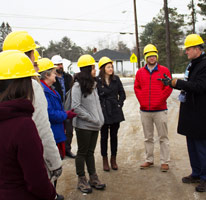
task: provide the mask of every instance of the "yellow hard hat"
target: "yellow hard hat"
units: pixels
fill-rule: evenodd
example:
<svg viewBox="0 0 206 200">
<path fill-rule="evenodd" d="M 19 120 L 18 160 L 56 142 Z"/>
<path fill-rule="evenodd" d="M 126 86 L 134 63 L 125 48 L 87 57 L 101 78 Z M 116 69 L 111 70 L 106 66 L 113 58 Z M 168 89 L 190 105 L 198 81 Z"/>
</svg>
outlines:
<svg viewBox="0 0 206 200">
<path fill-rule="evenodd" d="M 38 54 L 40 53 L 35 49 L 34 51 L 34 55 L 35 59 L 34 62 L 36 62 L 42 57 Z"/>
<path fill-rule="evenodd" d="M 197 34 L 191 34 L 187 36 L 184 42 L 184 47 L 185 49 L 189 47 L 196 46 L 203 44 L 204 44 L 204 42 L 202 38 Z"/>
<path fill-rule="evenodd" d="M 39 75 L 36 71 L 35 73 L 34 67 L 30 59 L 25 54 L 20 51 L 16 50 L 8 50 L 0 53 L 0 80 L 15 79 L 33 76 L 37 76 Z"/>
<path fill-rule="evenodd" d="M 42 58 L 37 61 L 37 62 L 39 69 L 38 73 L 39 72 L 42 72 L 53 68 L 57 68 L 56 67 L 52 61 L 50 59 L 46 58 Z"/>
<path fill-rule="evenodd" d="M 158 53 L 158 51 L 156 47 L 152 44 L 149 44 L 145 46 L 144 49 L 143 53 L 144 55 L 150 52 L 154 52 Z"/>
<path fill-rule="evenodd" d="M 89 66 L 91 65 L 95 65 L 96 64 L 94 59 L 91 55 L 87 54 L 80 56 L 77 63 L 78 67 L 81 67 L 79 68 Z"/>
<path fill-rule="evenodd" d="M 104 65 L 108 63 L 113 63 L 113 61 L 109 58 L 105 56 L 101 58 L 98 63 L 99 69 Z"/>
<path fill-rule="evenodd" d="M 25 31 L 14 31 L 10 33 L 9 33 L 5 39 L 3 43 L 3 51 L 8 50 L 18 50 L 23 52 L 27 52 L 35 49 L 40 47 L 39 45 L 35 44 L 35 42 L 31 35 L 27 34 L 29 33 Z"/>
<path fill-rule="evenodd" d="M 146 54 L 145 53 L 144 59 L 145 57 L 145 62 L 149 56 L 156 56 L 158 61 L 158 54 L 155 52 L 150 52 Z"/>
<path fill-rule="evenodd" d="M 143 53 L 144 55 L 144 59 L 147 60 L 147 57 L 152 56 L 156 56 L 158 60 L 158 51 L 156 47 L 152 44 L 149 44 L 145 46 L 144 49 Z"/>
</svg>

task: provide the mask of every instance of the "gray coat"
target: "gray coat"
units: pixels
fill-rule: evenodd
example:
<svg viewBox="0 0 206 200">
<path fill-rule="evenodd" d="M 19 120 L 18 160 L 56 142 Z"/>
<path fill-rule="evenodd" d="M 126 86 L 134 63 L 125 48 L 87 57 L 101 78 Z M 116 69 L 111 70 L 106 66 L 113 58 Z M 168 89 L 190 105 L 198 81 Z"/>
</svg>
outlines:
<svg viewBox="0 0 206 200">
<path fill-rule="evenodd" d="M 80 86 L 78 82 L 75 82 L 72 88 L 71 100 L 72 98 L 71 108 L 73 108 L 75 113 L 77 113 L 77 117 L 73 118 L 73 126 L 77 128 L 95 131 L 99 131 L 104 123 L 104 119 L 101 108 L 98 94 L 97 93 L 96 84 L 91 94 L 86 97 L 83 96 L 81 90 Z"/>
<path fill-rule="evenodd" d="M 43 154 L 44 158 L 47 168 L 50 172 L 59 168 L 62 166 L 62 162 L 60 156 L 58 148 L 57 148 L 53 133 L 51 129 L 51 126 L 49 121 L 47 108 L 48 106 L 46 98 L 42 87 L 37 81 L 32 79 L 32 83 L 34 94 L 34 100 L 32 103 L 34 108 L 34 112 L 32 118 L 35 124 L 42 142 L 44 150 Z"/>
</svg>

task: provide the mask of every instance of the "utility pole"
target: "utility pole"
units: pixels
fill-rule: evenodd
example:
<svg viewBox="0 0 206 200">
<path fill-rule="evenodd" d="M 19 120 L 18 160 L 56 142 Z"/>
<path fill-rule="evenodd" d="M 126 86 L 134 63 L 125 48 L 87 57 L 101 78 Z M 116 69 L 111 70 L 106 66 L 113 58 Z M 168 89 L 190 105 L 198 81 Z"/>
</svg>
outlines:
<svg viewBox="0 0 206 200">
<path fill-rule="evenodd" d="M 195 29 L 195 24 L 196 20 L 195 17 L 196 19 L 195 14 L 194 1 L 195 0 L 191 0 L 192 14 L 192 28 L 193 26 L 192 33 L 194 34 L 196 32 Z"/>
<path fill-rule="evenodd" d="M 172 75 L 173 70 L 171 66 L 171 54 L 170 39 L 170 34 L 169 21 L 168 6 L 167 0 L 164 0 L 164 10 L 165 14 L 166 26 L 166 50 L 167 66 L 169 69 Z"/>
<path fill-rule="evenodd" d="M 140 50 L 139 46 L 138 33 L 138 28 L 137 17 L 136 4 L 136 0 L 133 0 L 134 4 L 134 14 L 135 24 L 135 28 L 136 42 L 136 49 L 137 53 L 136 51 L 138 62 L 138 68 L 140 68 Z"/>
</svg>

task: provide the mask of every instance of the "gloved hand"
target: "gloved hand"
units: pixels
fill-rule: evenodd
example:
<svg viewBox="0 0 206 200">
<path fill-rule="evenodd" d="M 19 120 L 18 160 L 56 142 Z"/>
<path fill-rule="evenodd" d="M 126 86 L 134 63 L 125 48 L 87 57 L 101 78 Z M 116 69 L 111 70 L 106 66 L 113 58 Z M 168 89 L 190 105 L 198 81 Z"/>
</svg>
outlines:
<svg viewBox="0 0 206 200">
<path fill-rule="evenodd" d="M 62 167 L 59 168 L 53 171 L 51 171 L 51 179 L 50 177 L 51 182 L 53 182 L 59 178 L 62 173 Z"/>
<path fill-rule="evenodd" d="M 67 115 L 67 119 L 71 119 L 77 115 L 74 111 L 73 113 L 74 109 L 73 109 L 71 110 L 66 111 Z"/>
<path fill-rule="evenodd" d="M 165 73 L 164 76 L 166 78 L 162 78 L 156 79 L 162 81 L 162 83 L 166 86 L 170 85 L 168 86 L 172 87 L 175 87 L 176 85 L 176 83 L 177 79 L 173 79 L 169 78 Z"/>
</svg>

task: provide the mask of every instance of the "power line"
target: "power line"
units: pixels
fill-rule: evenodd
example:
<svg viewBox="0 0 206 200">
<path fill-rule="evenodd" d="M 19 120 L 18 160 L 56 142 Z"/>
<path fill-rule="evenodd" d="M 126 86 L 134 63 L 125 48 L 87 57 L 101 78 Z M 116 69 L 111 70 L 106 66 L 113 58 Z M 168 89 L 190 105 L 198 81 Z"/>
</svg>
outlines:
<svg viewBox="0 0 206 200">
<path fill-rule="evenodd" d="M 94 32 L 109 33 L 119 33 L 122 31 L 108 31 L 92 30 L 80 30 L 64 29 L 51 28 L 41 27 L 25 27 L 21 26 L 23 27 L 17 26 L 12 26 L 12 28 L 23 29 L 31 29 L 46 30 L 54 30 L 63 31 L 67 31 L 82 32 Z M 135 34 L 131 32 L 126 32 L 124 31 L 125 34 Z"/>
<path fill-rule="evenodd" d="M 26 19 L 24 18 L 39 19 L 53 20 L 70 21 L 76 21 L 85 22 L 89 22 L 100 23 L 98 22 L 107 23 L 122 23 L 122 20 L 101 20 L 89 19 L 73 18 L 66 18 L 50 17 L 42 16 L 26 15 L 14 14 L 0 13 L 0 16 L 5 17 L 9 17 L 14 18 L 12 17 L 18 18 L 22 18 Z M 126 22 L 124 23 L 133 22 L 132 20 L 131 20 L 129 20 Z"/>
</svg>

